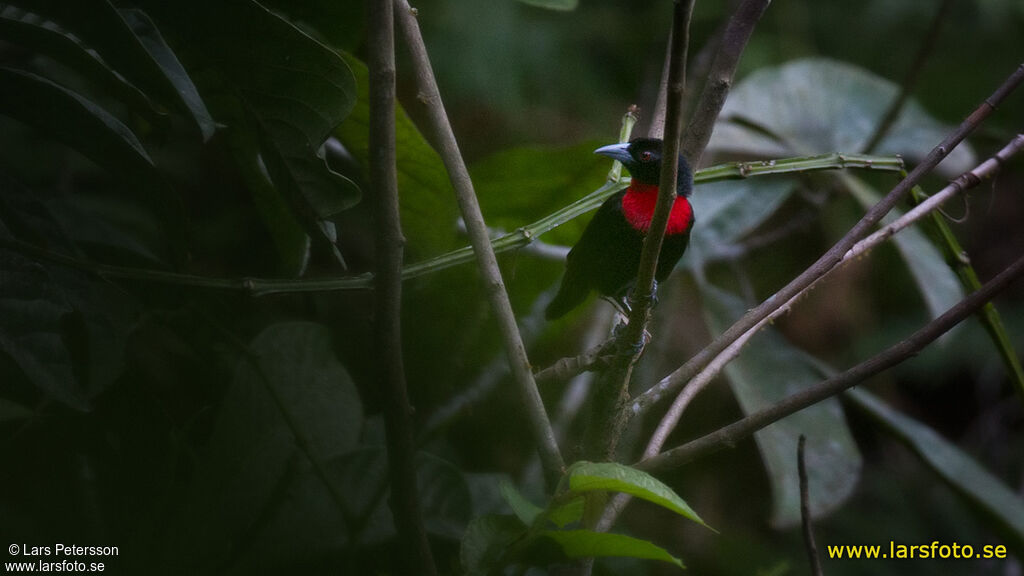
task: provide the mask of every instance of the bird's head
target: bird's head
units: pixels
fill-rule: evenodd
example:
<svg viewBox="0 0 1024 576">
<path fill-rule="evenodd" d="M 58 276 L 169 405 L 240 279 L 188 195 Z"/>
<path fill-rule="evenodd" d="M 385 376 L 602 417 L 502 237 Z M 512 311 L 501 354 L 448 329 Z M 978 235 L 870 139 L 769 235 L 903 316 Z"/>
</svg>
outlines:
<svg viewBox="0 0 1024 576">
<path fill-rule="evenodd" d="M 610 145 L 598 148 L 595 153 L 620 161 L 630 173 L 633 179 L 643 184 L 658 186 L 659 182 L 662 163 L 662 140 L 651 138 L 637 138 L 629 142 Z M 680 154 L 677 181 L 677 194 L 688 198 L 692 190 L 692 172 L 684 157 Z"/>
</svg>

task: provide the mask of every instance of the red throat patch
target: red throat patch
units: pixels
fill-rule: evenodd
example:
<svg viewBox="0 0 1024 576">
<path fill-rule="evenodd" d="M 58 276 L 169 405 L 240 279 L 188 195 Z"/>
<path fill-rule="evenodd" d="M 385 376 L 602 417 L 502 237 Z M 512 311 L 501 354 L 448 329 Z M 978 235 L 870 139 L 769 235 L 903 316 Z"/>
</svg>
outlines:
<svg viewBox="0 0 1024 576">
<path fill-rule="evenodd" d="M 649 229 L 657 201 L 658 191 L 658 185 L 644 184 L 635 182 L 630 185 L 622 200 L 622 206 L 623 214 L 632 227 L 645 234 Z M 681 234 L 687 232 L 692 222 L 692 208 L 686 198 L 677 196 L 671 210 L 666 230 L 667 235 Z"/>
</svg>

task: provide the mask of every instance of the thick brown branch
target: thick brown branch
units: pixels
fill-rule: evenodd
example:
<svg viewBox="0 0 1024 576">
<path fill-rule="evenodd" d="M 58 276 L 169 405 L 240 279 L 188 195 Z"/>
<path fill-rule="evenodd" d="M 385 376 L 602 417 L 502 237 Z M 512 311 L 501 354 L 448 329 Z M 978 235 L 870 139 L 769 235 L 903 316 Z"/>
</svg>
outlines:
<svg viewBox="0 0 1024 576">
<path fill-rule="evenodd" d="M 371 0 L 369 11 L 370 130 L 369 137 L 371 183 L 376 200 L 377 236 L 375 290 L 375 346 L 380 355 L 376 363 L 378 383 L 383 395 L 391 494 L 390 505 L 403 553 L 400 562 L 402 573 L 432 575 L 437 574 L 419 505 L 410 407 L 406 388 L 401 339 L 401 311 L 403 247 L 404 243 L 399 214 L 395 138 L 395 79 L 393 6 L 390 1 Z"/>
<path fill-rule="evenodd" d="M 673 469 L 693 460 L 726 447 L 734 446 L 740 441 L 771 424 L 794 413 L 838 394 L 915 355 L 966 318 L 973 314 L 1012 282 L 1024 274 L 1024 257 L 1021 257 L 975 292 L 969 295 L 943 314 L 923 327 L 906 339 L 877 355 L 835 376 L 790 396 L 774 405 L 746 417 L 705 436 L 637 463 L 637 467 L 649 472 L 658 472 Z"/>
</svg>

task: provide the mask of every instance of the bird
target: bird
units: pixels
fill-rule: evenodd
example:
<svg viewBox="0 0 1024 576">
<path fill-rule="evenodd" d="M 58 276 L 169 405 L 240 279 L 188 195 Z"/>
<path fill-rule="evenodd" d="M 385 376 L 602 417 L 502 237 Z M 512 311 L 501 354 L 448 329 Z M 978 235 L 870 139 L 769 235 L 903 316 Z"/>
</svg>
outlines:
<svg viewBox="0 0 1024 576">
<path fill-rule="evenodd" d="M 662 162 L 662 140 L 653 138 L 636 138 L 627 143 L 614 144 L 598 148 L 595 153 L 620 161 L 632 177 L 628 187 L 607 199 L 600 207 L 567 257 L 565 273 L 556 296 L 546 307 L 545 315 L 548 320 L 560 318 L 583 303 L 592 291 L 596 291 L 627 314 L 629 309 L 627 297 L 636 280 L 644 239 L 650 227 L 657 200 Z M 695 219 L 689 199 L 693 186 L 692 170 L 684 157 L 680 156 L 677 173 L 677 195 L 670 214 L 655 274 L 656 283 L 665 280 L 686 250 Z"/>
</svg>

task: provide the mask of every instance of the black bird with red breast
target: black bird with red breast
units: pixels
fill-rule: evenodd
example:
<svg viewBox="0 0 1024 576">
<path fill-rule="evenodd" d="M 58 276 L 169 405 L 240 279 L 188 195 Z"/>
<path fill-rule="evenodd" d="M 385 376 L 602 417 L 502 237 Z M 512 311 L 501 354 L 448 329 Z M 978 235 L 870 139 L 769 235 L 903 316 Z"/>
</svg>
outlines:
<svg viewBox="0 0 1024 576">
<path fill-rule="evenodd" d="M 593 290 L 617 303 L 623 310 L 628 310 L 627 296 L 636 280 L 644 239 L 650 226 L 657 200 L 662 162 L 662 143 L 661 139 L 639 138 L 626 143 L 604 146 L 594 152 L 620 161 L 632 176 L 630 185 L 607 200 L 600 206 L 578 242 L 568 254 L 565 275 L 557 295 L 546 308 L 545 315 L 549 320 L 558 318 L 580 305 Z M 670 214 L 655 274 L 656 281 L 661 282 L 668 276 L 687 248 L 694 219 L 693 211 L 688 199 L 693 189 L 692 171 L 681 155 L 677 175 L 677 196 Z"/>
</svg>

